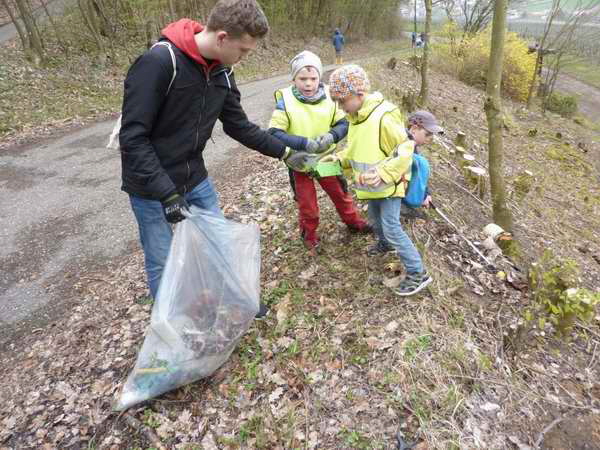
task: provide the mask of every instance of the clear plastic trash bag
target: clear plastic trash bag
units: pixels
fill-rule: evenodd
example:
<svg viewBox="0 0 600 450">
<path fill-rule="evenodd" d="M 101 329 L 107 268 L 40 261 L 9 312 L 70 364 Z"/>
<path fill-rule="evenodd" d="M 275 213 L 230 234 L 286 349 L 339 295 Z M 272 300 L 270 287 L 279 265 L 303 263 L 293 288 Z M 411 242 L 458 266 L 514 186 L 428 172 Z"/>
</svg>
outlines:
<svg viewBox="0 0 600 450">
<path fill-rule="evenodd" d="M 124 410 L 135 404 L 210 375 L 228 359 L 239 340 L 249 327 L 258 311 L 260 291 L 260 232 L 257 224 L 243 224 L 227 220 L 207 211 L 193 208 L 190 216 L 175 227 L 175 232 L 143 345 L 138 355 L 136 363 L 125 384 L 120 398 L 115 406 L 115 410 Z"/>
</svg>

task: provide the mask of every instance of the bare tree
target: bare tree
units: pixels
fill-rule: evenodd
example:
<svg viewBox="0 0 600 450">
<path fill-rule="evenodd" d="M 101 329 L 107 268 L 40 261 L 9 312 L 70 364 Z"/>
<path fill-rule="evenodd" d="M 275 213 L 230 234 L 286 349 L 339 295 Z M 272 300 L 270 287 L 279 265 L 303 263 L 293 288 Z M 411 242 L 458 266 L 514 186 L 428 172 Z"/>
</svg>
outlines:
<svg viewBox="0 0 600 450">
<path fill-rule="evenodd" d="M 442 0 L 438 3 L 445 11 L 450 21 L 453 21 L 456 16 L 460 17 L 460 21 L 465 34 L 474 34 L 480 31 L 488 25 L 491 19 L 495 4 L 495 0 Z"/>
<path fill-rule="evenodd" d="M 61 38 L 60 33 L 56 24 L 54 20 L 47 7 L 47 3 L 43 0 L 39 0 L 49 20 L 54 31 L 55 36 L 59 45 L 65 54 L 66 55 L 68 55 L 68 51 L 66 46 Z"/>
<path fill-rule="evenodd" d="M 506 30 L 506 22 L 507 0 L 495 0 L 493 14 L 492 37 L 486 89 L 486 98 L 484 107 L 488 124 L 488 136 L 490 183 L 490 188 L 492 200 L 494 222 L 508 231 L 512 231 L 512 214 L 506 203 L 506 197 L 503 167 L 503 139 L 502 132 L 504 123 L 503 119 L 501 93 L 502 71 L 504 52 L 504 46 Z"/>
<path fill-rule="evenodd" d="M 421 70 L 421 83 L 419 97 L 419 103 L 422 107 L 426 106 L 428 99 L 428 70 L 430 38 L 432 15 L 432 0 L 424 0 L 426 13 L 425 28 L 425 38 L 423 44 L 423 52 L 420 70 Z"/>
<path fill-rule="evenodd" d="M 545 52 L 551 52 L 553 56 L 542 73 L 543 81 L 543 89 L 541 89 L 542 103 L 542 111 L 545 113 L 547 101 L 548 97 L 553 93 L 557 79 L 565 65 L 568 56 L 574 49 L 574 45 L 577 39 L 575 35 L 580 31 L 581 27 L 585 22 L 590 20 L 592 17 L 582 12 L 590 9 L 598 3 L 593 0 L 580 0 L 572 11 L 568 14 L 562 11 L 560 23 L 554 22 L 559 26 L 547 41 L 546 47 L 541 47 L 541 58 Z M 562 0 L 553 0 L 560 6 Z"/>
<path fill-rule="evenodd" d="M 26 0 L 16 0 L 14 1 L 24 26 L 28 39 L 28 45 L 26 49 L 26 54 L 32 59 L 35 64 L 39 64 L 43 62 L 45 58 L 42 39 L 38 29 L 30 6 Z"/>
<path fill-rule="evenodd" d="M 7 0 L 1 0 L 4 7 L 12 21 L 19 36 L 22 44 L 23 49 L 25 50 L 29 48 L 29 44 L 26 33 L 18 19 L 13 12 Z"/>
<path fill-rule="evenodd" d="M 464 21 L 463 29 L 466 34 L 474 34 L 485 28 L 491 19 L 495 4 L 496 4 L 495 0 L 477 0 L 473 3 L 467 0 L 462 0 L 459 5 Z"/>
</svg>

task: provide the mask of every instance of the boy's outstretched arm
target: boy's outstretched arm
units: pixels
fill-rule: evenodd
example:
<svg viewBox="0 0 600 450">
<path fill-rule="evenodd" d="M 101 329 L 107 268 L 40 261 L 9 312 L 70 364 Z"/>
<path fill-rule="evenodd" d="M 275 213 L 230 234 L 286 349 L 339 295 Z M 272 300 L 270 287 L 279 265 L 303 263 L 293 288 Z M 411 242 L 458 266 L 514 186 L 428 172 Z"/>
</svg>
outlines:
<svg viewBox="0 0 600 450">
<path fill-rule="evenodd" d="M 236 85 L 232 74 L 229 79 L 231 84 L 231 88 L 228 92 L 219 118 L 223 124 L 223 128 L 226 134 L 242 144 L 259 152 L 267 156 L 281 159 L 284 155 L 287 146 L 281 141 L 248 120 L 247 116 L 242 107 L 240 101 L 240 93 Z"/>
</svg>

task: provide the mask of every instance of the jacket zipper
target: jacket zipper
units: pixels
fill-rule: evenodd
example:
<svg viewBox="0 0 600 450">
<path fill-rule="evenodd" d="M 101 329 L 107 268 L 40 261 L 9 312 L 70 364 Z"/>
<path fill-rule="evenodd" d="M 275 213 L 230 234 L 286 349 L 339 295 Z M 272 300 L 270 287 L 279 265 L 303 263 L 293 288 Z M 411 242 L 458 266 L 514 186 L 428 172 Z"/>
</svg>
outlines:
<svg viewBox="0 0 600 450">
<path fill-rule="evenodd" d="M 196 135 L 194 148 L 194 152 L 197 153 L 198 149 L 199 139 L 199 131 L 203 113 L 205 109 L 206 103 L 206 97 L 208 90 L 210 86 L 210 74 L 205 70 L 206 82 L 207 82 L 204 94 L 202 97 L 202 101 L 201 110 L 198 119 L 196 129 Z M 190 172 L 189 161 L 187 161 L 187 169 L 188 171 L 186 179 L 186 185 L 189 180 Z M 227 71 L 227 69 L 223 69 L 215 74 L 216 75 Z"/>
</svg>

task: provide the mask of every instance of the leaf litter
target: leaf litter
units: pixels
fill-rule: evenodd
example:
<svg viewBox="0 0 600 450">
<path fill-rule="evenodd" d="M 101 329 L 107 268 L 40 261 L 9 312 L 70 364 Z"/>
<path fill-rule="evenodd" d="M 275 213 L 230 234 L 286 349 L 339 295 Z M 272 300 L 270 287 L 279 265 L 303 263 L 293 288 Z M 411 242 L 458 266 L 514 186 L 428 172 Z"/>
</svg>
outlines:
<svg viewBox="0 0 600 450">
<path fill-rule="evenodd" d="M 372 238 L 348 235 L 324 193 L 319 190 L 323 255 L 309 257 L 299 240 L 286 169 L 279 163 L 249 152 L 231 170 L 231 178 L 218 185 L 226 216 L 242 222 L 260 221 L 263 248 L 262 295 L 273 311 L 264 322 L 255 323 L 227 363 L 212 377 L 179 389 L 127 411 L 133 422 L 112 412 L 112 404 L 136 358 L 152 307 L 137 301 L 146 294 L 141 253 L 137 252 L 108 274 L 78 282 L 82 301 L 61 324 L 25 338 L 21 352 L 4 361 L 1 371 L 0 447 L 13 448 L 149 447 L 158 443 L 167 448 L 349 448 L 353 447 L 390 448 L 400 430 L 408 443 L 417 441 L 420 448 L 505 448 L 510 445 L 532 449 L 542 431 L 558 417 L 568 415 L 589 420 L 600 412 L 598 352 L 600 334 L 597 320 L 567 343 L 544 334 L 532 335 L 519 353 L 511 349 L 509 331 L 518 323 L 520 307 L 528 301 L 526 290 L 515 289 L 507 280 L 485 270 L 457 234 L 431 212 L 425 218 L 403 223 L 419 246 L 435 279 L 429 290 L 414 298 L 399 300 L 378 276 L 395 261 L 393 256 L 367 258 L 364 251 Z M 471 240 L 478 242 L 489 211 L 442 177 L 464 183 L 440 157 L 449 158 L 440 148 L 430 155 L 434 170 L 433 191 Z M 433 111 L 442 118 L 449 133 L 471 124 L 475 138 L 482 142 L 481 93 L 441 76 L 434 76 Z M 553 215 L 541 219 L 531 212 L 545 200 L 528 197 L 526 205 L 512 205 L 522 213 L 516 224 L 534 254 L 545 238 L 533 229 L 552 235 L 557 226 Z M 398 86 L 399 73 L 379 71 L 374 81 L 381 86 Z M 520 164 L 539 155 L 523 155 L 515 144 L 514 157 L 506 164 Z M 496 261 L 514 280 L 520 276 L 509 260 Z M 565 232 L 554 243 L 562 253 L 571 256 Z M 559 425 L 543 435 L 545 439 L 561 439 Z M 584 281 L 597 289 L 597 274 L 585 273 Z M 590 239 L 591 253 L 575 252 L 581 262 L 597 249 Z M 451 111 L 451 104 L 460 104 L 462 119 Z M 598 220 L 595 211 L 584 218 L 587 223 Z M 524 139 L 513 129 L 514 141 Z M 253 172 L 239 177 L 249 166 Z"/>
</svg>

